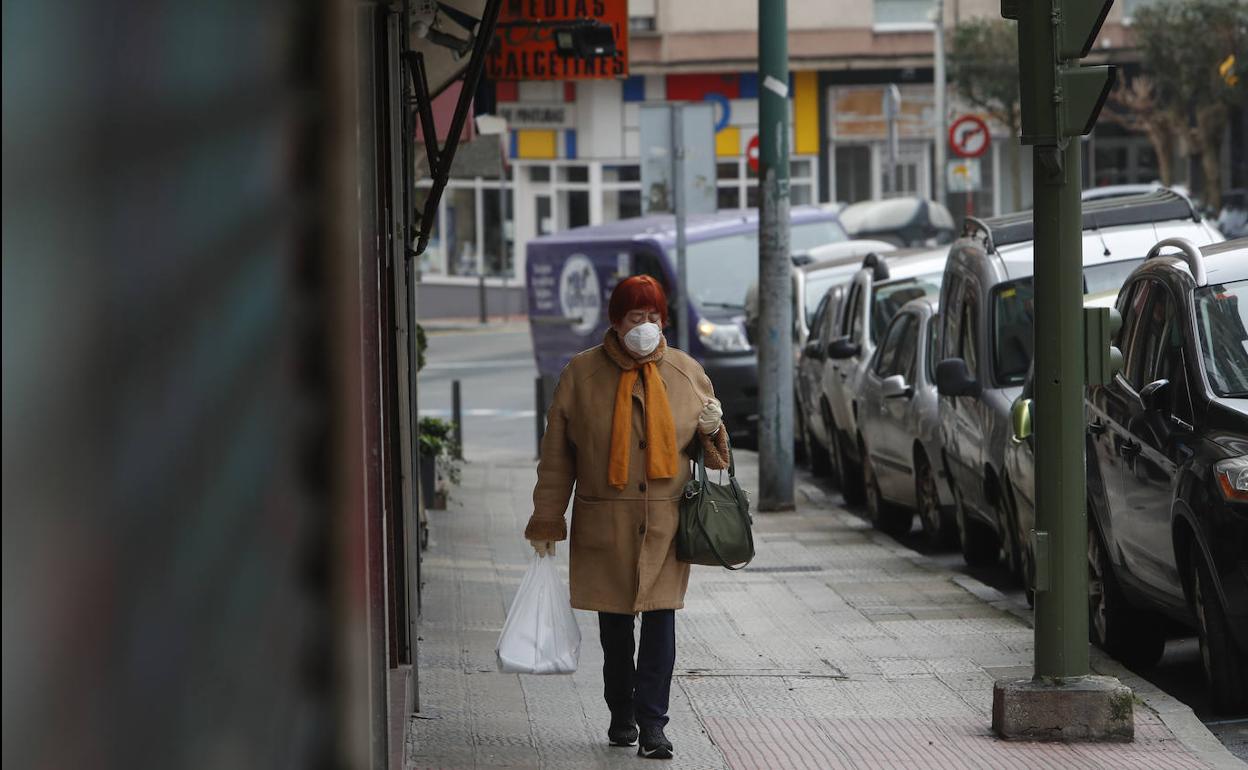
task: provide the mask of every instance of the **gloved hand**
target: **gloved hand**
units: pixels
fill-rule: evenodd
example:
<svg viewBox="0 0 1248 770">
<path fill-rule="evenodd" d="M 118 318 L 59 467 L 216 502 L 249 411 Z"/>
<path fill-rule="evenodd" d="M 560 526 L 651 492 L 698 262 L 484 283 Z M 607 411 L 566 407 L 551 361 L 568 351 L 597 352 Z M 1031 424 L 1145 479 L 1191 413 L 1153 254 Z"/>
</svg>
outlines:
<svg viewBox="0 0 1248 770">
<path fill-rule="evenodd" d="M 714 434 L 719 428 L 722 422 L 723 411 L 720 402 L 716 399 L 712 398 L 707 401 L 698 417 L 698 427 L 701 433 L 708 435 Z"/>
<path fill-rule="evenodd" d="M 533 547 L 538 557 L 555 556 L 555 541 L 545 540 L 529 540 L 530 545 Z"/>
</svg>

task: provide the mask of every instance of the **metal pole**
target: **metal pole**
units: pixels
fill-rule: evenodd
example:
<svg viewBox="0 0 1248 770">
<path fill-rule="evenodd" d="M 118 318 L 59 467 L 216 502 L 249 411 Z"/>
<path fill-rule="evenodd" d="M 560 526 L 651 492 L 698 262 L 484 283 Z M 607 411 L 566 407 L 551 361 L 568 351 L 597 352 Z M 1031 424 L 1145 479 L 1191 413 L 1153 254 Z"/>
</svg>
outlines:
<svg viewBox="0 0 1248 770">
<path fill-rule="evenodd" d="M 944 27 L 944 0 L 935 0 L 933 40 L 934 48 L 934 113 L 933 140 L 934 160 L 933 199 L 939 203 L 944 203 L 946 195 L 945 188 L 947 128 L 946 123 L 946 73 Z"/>
<path fill-rule="evenodd" d="M 760 511 L 781 511 L 794 509 L 793 352 L 792 284 L 789 233 L 789 156 L 787 22 L 787 0 L 759 0 L 759 70 L 760 96 L 759 145 L 760 199 L 759 226 L 759 417 L 758 426 Z"/>
<path fill-rule="evenodd" d="M 544 435 L 545 427 L 546 408 L 544 388 L 544 378 L 539 376 L 535 382 L 535 402 L 536 440 L 537 456 L 540 460 L 541 454 L 541 446 Z"/>
<path fill-rule="evenodd" d="M 898 197 L 897 180 L 897 171 L 899 147 L 898 122 L 901 100 L 899 88 L 895 84 L 891 84 L 886 87 L 884 99 L 884 108 L 887 130 L 887 169 L 888 191 L 884 197 Z"/>
<path fill-rule="evenodd" d="M 1080 153 L 1079 138 L 1065 140 L 1066 147 L 1040 146 L 1033 147 L 1035 216 L 1035 328 L 1047 331 L 1035 336 L 1035 419 L 1042 429 L 1035 431 L 1035 456 L 1036 488 L 1036 532 L 1049 543 L 1050 589 L 1035 593 L 1035 677 L 1069 678 L 1089 675 L 1087 595 L 1087 529 L 1084 454 L 1085 425 L 1083 404 L 1084 366 Z"/>
<path fill-rule="evenodd" d="M 684 194 L 685 154 L 683 139 L 683 104 L 672 104 L 670 110 L 673 157 L 673 179 L 672 183 L 676 236 L 677 268 L 677 347 L 684 352 L 689 350 L 689 326 L 686 247 L 686 203 Z"/>
<path fill-rule="evenodd" d="M 459 453 L 462 455 L 462 424 L 461 382 L 455 379 L 452 383 L 452 409 L 453 439 Z"/>
<path fill-rule="evenodd" d="M 479 322 L 484 325 L 488 322 L 487 316 L 485 275 L 484 266 L 484 257 L 478 267 L 478 290 L 479 312 Z"/>
<path fill-rule="evenodd" d="M 500 269 L 502 273 L 503 297 L 503 313 L 504 321 L 509 321 L 510 312 L 509 308 L 510 304 L 508 291 L 510 255 L 507 248 L 506 222 L 508 217 L 507 192 L 507 172 L 505 160 L 500 152 L 499 208 L 500 212 L 499 232 L 500 250 Z"/>
</svg>

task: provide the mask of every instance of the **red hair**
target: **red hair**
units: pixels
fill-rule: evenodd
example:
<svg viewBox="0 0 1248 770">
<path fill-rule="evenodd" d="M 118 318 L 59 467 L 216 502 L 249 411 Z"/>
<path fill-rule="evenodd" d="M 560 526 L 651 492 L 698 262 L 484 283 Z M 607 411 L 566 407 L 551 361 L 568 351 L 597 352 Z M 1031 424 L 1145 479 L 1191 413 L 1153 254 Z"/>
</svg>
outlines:
<svg viewBox="0 0 1248 770">
<path fill-rule="evenodd" d="M 613 291 L 608 305 L 608 316 L 612 324 L 619 324 L 627 313 L 639 309 L 654 308 L 661 316 L 661 326 L 666 327 L 668 308 L 667 299 L 661 284 L 654 278 L 648 275 L 636 275 L 628 278 L 619 283 Z"/>
</svg>

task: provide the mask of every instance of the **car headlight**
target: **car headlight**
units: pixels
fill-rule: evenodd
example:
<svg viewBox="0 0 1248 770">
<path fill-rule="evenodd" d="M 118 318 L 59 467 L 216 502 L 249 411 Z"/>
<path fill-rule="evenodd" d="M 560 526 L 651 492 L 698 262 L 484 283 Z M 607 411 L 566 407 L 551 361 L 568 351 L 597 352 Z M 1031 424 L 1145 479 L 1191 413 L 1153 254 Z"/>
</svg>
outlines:
<svg viewBox="0 0 1248 770">
<path fill-rule="evenodd" d="M 709 350 L 724 353 L 747 352 L 751 349 L 749 342 L 740 326 L 736 323 L 724 324 L 715 324 L 706 320 L 701 320 L 696 327 L 702 344 Z"/>
<path fill-rule="evenodd" d="M 1223 497 L 1229 501 L 1248 502 L 1248 455 L 1217 462 L 1214 467 L 1216 482 Z"/>
</svg>

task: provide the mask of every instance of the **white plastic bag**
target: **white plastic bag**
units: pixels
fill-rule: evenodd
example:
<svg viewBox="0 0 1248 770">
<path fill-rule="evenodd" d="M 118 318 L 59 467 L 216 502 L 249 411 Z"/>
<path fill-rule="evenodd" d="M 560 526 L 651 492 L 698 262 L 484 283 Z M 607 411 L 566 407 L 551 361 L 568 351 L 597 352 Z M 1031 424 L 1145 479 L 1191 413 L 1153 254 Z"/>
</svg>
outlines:
<svg viewBox="0 0 1248 770">
<path fill-rule="evenodd" d="M 553 556 L 541 558 L 535 556 L 524 576 L 509 611 L 496 648 L 499 670 L 506 673 L 569 674 L 577 670 L 581 637 L 571 606 L 568 590 L 558 574 Z"/>
</svg>

